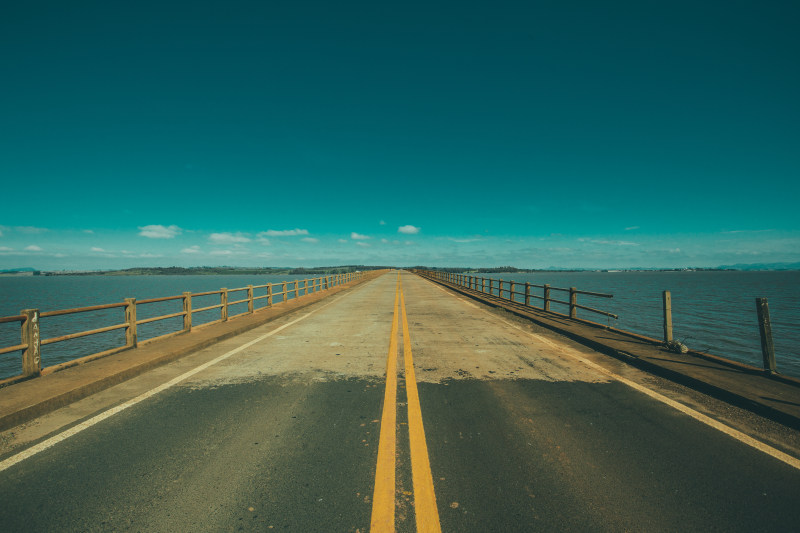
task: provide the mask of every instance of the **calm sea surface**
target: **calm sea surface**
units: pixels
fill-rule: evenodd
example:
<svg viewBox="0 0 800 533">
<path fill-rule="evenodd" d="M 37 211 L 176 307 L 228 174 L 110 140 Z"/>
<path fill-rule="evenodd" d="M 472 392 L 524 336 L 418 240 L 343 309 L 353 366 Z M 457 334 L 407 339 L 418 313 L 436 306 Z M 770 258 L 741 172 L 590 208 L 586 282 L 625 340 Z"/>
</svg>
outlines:
<svg viewBox="0 0 800 533">
<path fill-rule="evenodd" d="M 506 281 L 525 282 L 614 294 L 613 300 L 579 295 L 578 303 L 620 315 L 618 321 L 579 309 L 578 316 L 656 338 L 663 336 L 661 290 L 672 291 L 674 336 L 692 348 L 758 366 L 762 365 L 755 302 L 755 297 L 766 297 L 769 301 L 778 370 L 785 374 L 800 377 L 800 271 L 786 272 L 644 272 L 500 274 L 482 275 Z M 0 316 L 14 315 L 27 308 L 37 308 L 44 311 L 120 302 L 127 297 L 141 299 L 178 295 L 185 291 L 199 292 L 302 279 L 298 276 L 98 276 L 0 277 Z M 48 366 L 124 344 L 124 329 L 42 347 L 42 365 Z M 118 324 L 124 321 L 123 308 L 42 319 L 41 334 L 43 339 L 83 330 Z M 140 326 L 139 339 L 145 339 L 180 329 L 183 320 L 178 317 Z M 138 319 L 181 311 L 178 301 L 138 306 Z M 19 352 L 0 355 L 0 378 L 20 373 Z M 18 344 L 20 336 L 18 323 L 0 324 L 0 346 Z M 199 324 L 220 318 L 218 309 L 196 314 L 192 323 Z M 194 309 L 220 303 L 218 294 L 193 299 Z M 239 304 L 230 308 L 231 315 L 246 311 L 246 304 Z M 229 302 L 245 298 L 246 292 L 230 293 Z M 552 298 L 567 300 L 566 293 L 553 291 Z M 554 303 L 553 311 L 566 312 L 564 308 Z M 266 299 L 256 301 L 257 308 L 266 305 Z M 256 290 L 256 296 L 265 294 L 266 289 Z M 541 295 L 541 289 L 532 289 L 532 294 Z M 533 300 L 534 305 L 541 305 L 539 300 Z"/>
<path fill-rule="evenodd" d="M 39 308 L 41 312 L 122 302 L 126 298 L 145 299 L 180 295 L 186 291 L 196 293 L 218 290 L 224 287 L 230 290 L 253 285 L 299 280 L 302 288 L 304 276 L 276 275 L 272 276 L 220 275 L 153 276 L 0 276 L 0 317 L 16 315 L 23 309 Z M 42 346 L 42 368 L 124 345 L 124 328 L 104 333 Z M 41 319 L 40 332 L 42 340 L 67 334 L 124 323 L 124 307 Z M 138 326 L 139 341 L 180 330 L 182 326 L 182 316 Z M 181 299 L 137 306 L 137 320 L 183 311 Z M 20 351 L 0 355 L 0 379 L 21 373 Z M 20 343 L 19 322 L 0 324 L 0 348 Z M 193 314 L 193 326 L 220 319 L 220 309 L 215 309 Z M 193 309 L 220 304 L 219 294 L 191 298 Z M 229 316 L 247 311 L 247 303 L 229 306 Z M 228 302 L 247 299 L 247 291 L 229 293 Z M 263 298 L 255 302 L 256 309 L 266 306 L 267 299 Z M 266 287 L 253 291 L 256 297 L 266 295 Z M 281 296 L 274 296 L 273 302 L 281 302 Z M 273 287 L 273 294 L 281 291 L 280 287 Z"/>
</svg>

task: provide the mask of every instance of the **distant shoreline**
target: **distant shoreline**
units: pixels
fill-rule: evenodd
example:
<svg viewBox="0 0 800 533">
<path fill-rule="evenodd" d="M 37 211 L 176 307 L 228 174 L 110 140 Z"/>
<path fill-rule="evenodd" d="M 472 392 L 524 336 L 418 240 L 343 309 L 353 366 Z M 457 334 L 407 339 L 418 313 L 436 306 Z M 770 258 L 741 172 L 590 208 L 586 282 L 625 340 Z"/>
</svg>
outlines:
<svg viewBox="0 0 800 533">
<path fill-rule="evenodd" d="M 330 275 L 362 271 L 395 268 L 399 267 L 384 266 L 344 265 L 338 266 L 307 268 L 273 267 L 254 268 L 240 267 L 148 267 L 113 270 L 63 271 L 41 271 L 30 268 L 0 271 L 0 277 L 59 276 L 135 276 L 158 275 L 282 275 Z M 578 269 L 561 268 L 531 269 L 523 269 L 509 266 L 480 268 L 467 267 L 441 268 L 421 266 L 399 268 L 414 268 L 464 274 L 501 274 L 555 272 L 600 272 L 605 273 L 628 272 L 688 272 L 709 271 L 713 272 L 730 271 L 799 271 L 800 267 L 795 264 L 787 264 L 784 266 L 774 265 L 741 265 L 710 268 L 696 267 L 672 268 L 662 268 Z"/>
</svg>

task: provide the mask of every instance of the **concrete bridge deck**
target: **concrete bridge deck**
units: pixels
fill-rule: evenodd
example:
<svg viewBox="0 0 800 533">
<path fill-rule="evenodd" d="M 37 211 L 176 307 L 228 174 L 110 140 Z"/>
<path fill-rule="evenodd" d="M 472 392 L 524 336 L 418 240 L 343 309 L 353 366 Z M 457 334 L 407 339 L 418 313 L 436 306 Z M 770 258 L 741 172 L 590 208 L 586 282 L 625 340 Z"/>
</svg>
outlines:
<svg viewBox="0 0 800 533">
<path fill-rule="evenodd" d="M 389 273 L 320 298 L 302 299 L 262 325 L 240 323 L 172 339 L 0 390 L 0 420 L 19 424 L 0 433 L 0 528 L 4 530 L 182 530 L 397 531 L 524 531 L 536 530 L 663 531 L 688 530 L 777 531 L 794 529 L 800 516 L 795 496 L 800 492 L 800 439 L 796 430 L 642 371 L 408 273 Z M 791 410 L 800 404 L 789 388 L 782 400 Z M 200 349 L 164 365 L 163 358 L 185 354 L 188 345 Z"/>
</svg>

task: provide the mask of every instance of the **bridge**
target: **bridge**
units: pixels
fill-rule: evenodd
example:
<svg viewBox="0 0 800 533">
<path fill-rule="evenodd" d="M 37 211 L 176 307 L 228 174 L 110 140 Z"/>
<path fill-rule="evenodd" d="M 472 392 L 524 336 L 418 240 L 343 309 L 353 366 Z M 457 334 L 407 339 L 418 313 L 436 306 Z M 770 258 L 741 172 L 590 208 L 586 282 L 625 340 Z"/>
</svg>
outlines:
<svg viewBox="0 0 800 533">
<path fill-rule="evenodd" d="M 0 529 L 7 531 L 80 530 L 195 531 L 630 531 L 791 531 L 800 523 L 800 389 L 796 384 L 721 361 L 670 353 L 648 340 L 565 316 L 514 305 L 479 290 L 420 273 L 391 271 L 373 274 L 242 317 L 0 388 Z"/>
</svg>

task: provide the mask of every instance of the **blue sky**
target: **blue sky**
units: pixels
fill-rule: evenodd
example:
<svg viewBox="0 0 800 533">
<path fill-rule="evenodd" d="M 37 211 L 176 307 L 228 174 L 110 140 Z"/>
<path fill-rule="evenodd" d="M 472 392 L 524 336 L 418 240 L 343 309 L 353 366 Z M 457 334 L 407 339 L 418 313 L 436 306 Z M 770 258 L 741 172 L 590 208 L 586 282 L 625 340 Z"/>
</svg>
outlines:
<svg viewBox="0 0 800 533">
<path fill-rule="evenodd" d="M 346 263 L 451 266 L 583 267 L 590 268 L 714 266 L 725 264 L 800 261 L 800 97 L 800 5 L 796 2 L 638 1 L 622 2 L 147 2 L 20 2 L 5 9 L 0 25 L 0 173 L 3 193 L 0 214 L 0 268 L 90 269 L 180 265 L 308 266 Z"/>
</svg>

